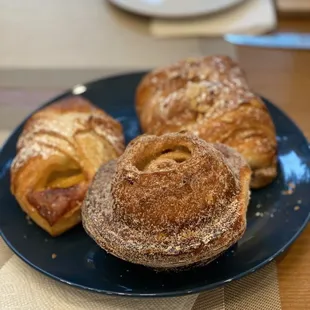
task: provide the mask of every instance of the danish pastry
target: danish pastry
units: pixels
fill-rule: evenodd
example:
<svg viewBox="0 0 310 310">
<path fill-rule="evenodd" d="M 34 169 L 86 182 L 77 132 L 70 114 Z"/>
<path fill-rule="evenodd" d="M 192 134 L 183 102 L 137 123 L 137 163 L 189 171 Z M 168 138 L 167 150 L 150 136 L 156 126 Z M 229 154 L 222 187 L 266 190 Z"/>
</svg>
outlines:
<svg viewBox="0 0 310 310">
<path fill-rule="evenodd" d="M 80 208 L 89 184 L 97 170 L 102 164 L 119 156 L 124 148 L 124 140 L 121 125 L 111 117 L 81 97 L 70 97 L 54 103 L 32 115 L 26 123 L 17 143 L 17 154 L 11 166 L 11 190 L 22 208 L 32 220 L 53 236 L 59 235 L 81 221 Z"/>
</svg>

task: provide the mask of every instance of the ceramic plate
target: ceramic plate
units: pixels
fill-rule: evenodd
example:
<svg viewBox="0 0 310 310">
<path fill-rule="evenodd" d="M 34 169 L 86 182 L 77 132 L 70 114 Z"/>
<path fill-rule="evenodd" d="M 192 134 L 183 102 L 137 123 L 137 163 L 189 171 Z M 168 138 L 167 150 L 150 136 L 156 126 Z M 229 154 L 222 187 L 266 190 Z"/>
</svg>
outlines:
<svg viewBox="0 0 310 310">
<path fill-rule="evenodd" d="M 279 171 L 277 179 L 269 186 L 263 189 L 253 191 L 247 215 L 248 225 L 243 238 L 234 246 L 209 265 L 180 272 L 156 272 L 151 269 L 123 261 L 108 254 L 97 246 L 86 234 L 80 225 L 59 237 L 53 238 L 37 226 L 29 221 L 10 192 L 10 181 L 9 168 L 15 153 L 16 142 L 24 123 L 19 126 L 3 147 L 0 156 L 0 225 L 1 235 L 12 250 L 24 261 L 39 271 L 58 280 L 77 287 L 109 294 L 135 296 L 174 296 L 192 293 L 213 288 L 246 275 L 265 265 L 286 249 L 297 238 L 308 222 L 310 210 L 310 152 L 307 141 L 301 132 L 287 116 L 272 104 L 265 101 L 276 126 L 278 142 L 279 162 Z M 127 142 L 140 134 L 139 126 L 134 107 L 134 97 L 135 89 L 143 74 L 138 73 L 103 79 L 74 89 L 73 93 L 79 93 L 85 91 L 82 95 L 84 96 L 119 120 L 123 125 Z M 69 92 L 55 99 L 56 100 L 72 93 Z M 287 191 L 290 186 L 292 190 L 289 196 Z M 51 258 L 53 254 L 57 255 L 56 259 Z"/>
<path fill-rule="evenodd" d="M 245 0 L 193 0 L 189 1 L 175 0 L 110 0 L 110 2 L 119 7 L 123 9 L 136 14 L 156 17 L 169 18 L 177 18 L 192 17 L 205 14 L 215 13 L 234 6 L 240 3 Z"/>
</svg>

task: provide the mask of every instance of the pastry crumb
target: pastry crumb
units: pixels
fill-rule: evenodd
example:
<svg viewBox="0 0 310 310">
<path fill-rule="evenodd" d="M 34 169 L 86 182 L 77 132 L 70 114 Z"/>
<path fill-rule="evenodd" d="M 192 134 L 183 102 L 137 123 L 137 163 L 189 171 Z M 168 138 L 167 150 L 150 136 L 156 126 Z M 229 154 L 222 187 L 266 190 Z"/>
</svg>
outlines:
<svg viewBox="0 0 310 310">
<path fill-rule="evenodd" d="M 294 192 L 293 191 L 292 189 L 287 189 L 289 190 L 285 190 L 281 192 L 283 196 L 284 195 L 290 195 Z"/>
<path fill-rule="evenodd" d="M 27 239 L 27 235 L 24 235 L 23 238 L 26 239 Z"/>
<path fill-rule="evenodd" d="M 27 216 L 26 214 L 26 219 L 29 225 L 32 225 L 33 224 L 31 219 L 28 214 Z"/>
<path fill-rule="evenodd" d="M 295 183 L 291 182 L 289 182 L 287 186 L 288 186 L 288 189 L 287 190 L 283 190 L 281 193 L 283 194 L 281 195 L 289 195 L 293 194 L 296 187 Z"/>
<path fill-rule="evenodd" d="M 291 182 L 289 183 L 288 184 L 289 188 L 293 189 L 297 188 L 296 187 L 295 183 Z"/>
<path fill-rule="evenodd" d="M 262 205 L 261 204 L 257 204 L 256 207 L 257 209 L 258 207 L 258 209 L 262 207 Z"/>
<path fill-rule="evenodd" d="M 270 213 L 270 217 L 273 218 L 274 216 L 273 212 L 271 215 Z"/>
<path fill-rule="evenodd" d="M 296 202 L 299 204 L 303 203 L 302 202 L 302 200 L 300 199 Z"/>
<path fill-rule="evenodd" d="M 256 212 L 255 215 L 257 217 L 263 217 L 264 215 L 264 213 L 260 212 Z"/>
<path fill-rule="evenodd" d="M 300 208 L 297 204 L 294 208 L 294 211 L 298 211 Z"/>
<path fill-rule="evenodd" d="M 46 238 L 43 240 L 46 242 L 48 242 L 48 239 Z"/>
<path fill-rule="evenodd" d="M 52 259 L 55 259 L 57 256 L 54 252 L 52 255 Z"/>
</svg>

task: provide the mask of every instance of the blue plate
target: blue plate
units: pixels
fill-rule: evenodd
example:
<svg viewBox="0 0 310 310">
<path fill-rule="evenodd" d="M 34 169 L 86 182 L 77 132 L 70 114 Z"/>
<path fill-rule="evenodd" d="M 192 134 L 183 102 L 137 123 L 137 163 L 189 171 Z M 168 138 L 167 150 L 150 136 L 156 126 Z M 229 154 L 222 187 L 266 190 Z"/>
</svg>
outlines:
<svg viewBox="0 0 310 310">
<path fill-rule="evenodd" d="M 140 297 L 151 296 L 174 296 L 198 292 L 216 287 L 246 275 L 265 265 L 286 249 L 297 237 L 306 226 L 310 213 L 310 152 L 307 141 L 299 129 L 286 115 L 273 105 L 265 100 L 267 106 L 276 125 L 279 157 L 279 171 L 277 179 L 269 186 L 263 189 L 253 191 L 251 201 L 247 215 L 248 225 L 243 238 L 234 246 L 209 265 L 180 272 L 156 272 L 145 267 L 128 263 L 110 255 L 96 245 L 86 234 L 80 225 L 59 237 L 53 238 L 37 226 L 28 221 L 10 191 L 10 179 L 9 168 L 15 153 L 16 142 L 24 123 L 19 126 L 3 147 L 0 156 L 0 223 L 1 235 L 12 250 L 24 261 L 39 271 L 53 278 L 77 287 L 109 294 Z M 143 74 L 138 73 L 103 79 L 86 85 L 86 91 L 81 94 L 119 120 L 123 125 L 127 142 L 141 133 L 134 108 L 134 97 L 135 89 Z M 285 191 L 290 187 L 295 187 L 289 196 Z M 71 91 L 53 100 L 70 95 Z M 56 258 L 52 259 L 52 254 L 57 254 Z"/>
</svg>

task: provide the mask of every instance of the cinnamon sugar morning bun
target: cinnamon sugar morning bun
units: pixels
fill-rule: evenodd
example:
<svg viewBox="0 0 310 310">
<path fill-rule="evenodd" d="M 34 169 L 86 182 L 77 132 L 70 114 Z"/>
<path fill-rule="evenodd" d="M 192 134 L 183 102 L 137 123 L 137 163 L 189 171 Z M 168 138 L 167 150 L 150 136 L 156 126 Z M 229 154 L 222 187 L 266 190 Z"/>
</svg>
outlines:
<svg viewBox="0 0 310 310">
<path fill-rule="evenodd" d="M 246 162 L 236 151 L 222 144 L 211 144 L 193 135 L 176 133 L 159 136 L 143 135 L 132 141 L 120 157 L 105 164 L 99 169 L 89 189 L 82 206 L 82 222 L 86 231 L 97 243 L 101 247 L 112 254 L 126 261 L 156 268 L 173 268 L 209 262 L 240 239 L 246 229 L 246 213 L 249 200 L 249 186 L 251 171 Z"/>
<path fill-rule="evenodd" d="M 11 166 L 11 190 L 22 208 L 33 221 L 53 236 L 59 235 L 77 224 L 81 221 L 80 208 L 89 184 L 97 170 L 102 164 L 119 156 L 124 148 L 124 140 L 121 125 L 111 117 L 81 97 L 69 97 L 48 106 L 32 115 L 26 123 L 17 143 L 17 154 Z"/>
<path fill-rule="evenodd" d="M 277 148 L 275 128 L 264 102 L 250 90 L 243 72 L 239 66 L 228 57 L 220 56 L 211 56 L 203 58 L 185 60 L 164 68 L 155 70 L 144 77 L 138 87 L 136 97 L 136 107 L 142 128 L 145 133 L 159 135 L 165 133 L 185 130 L 190 131 L 208 142 L 217 143 L 223 143 L 234 148 L 246 158 L 253 172 L 251 183 L 252 188 L 262 187 L 270 183 L 277 176 Z"/>
</svg>

